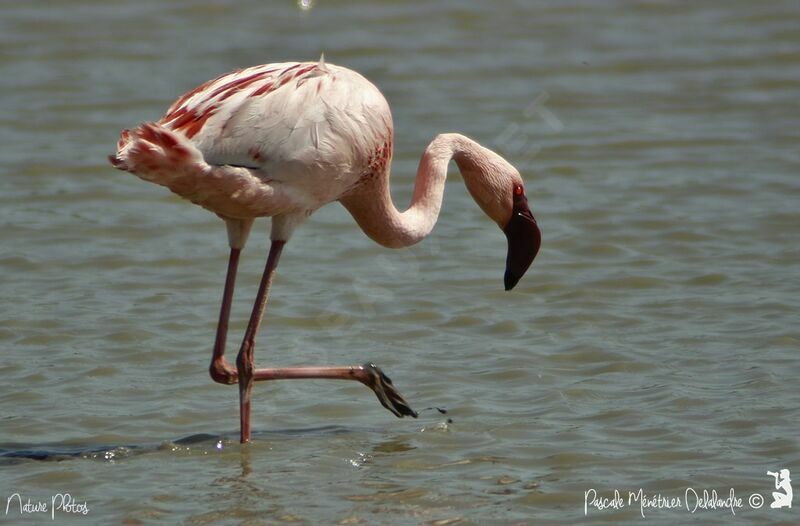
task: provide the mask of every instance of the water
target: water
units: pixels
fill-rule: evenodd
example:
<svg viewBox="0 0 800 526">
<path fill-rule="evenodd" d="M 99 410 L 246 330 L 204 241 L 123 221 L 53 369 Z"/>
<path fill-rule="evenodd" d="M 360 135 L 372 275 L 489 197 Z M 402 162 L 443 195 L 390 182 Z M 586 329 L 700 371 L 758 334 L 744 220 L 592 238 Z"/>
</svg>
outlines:
<svg viewBox="0 0 800 526">
<path fill-rule="evenodd" d="M 800 470 L 798 430 L 800 220 L 800 114 L 800 10 L 796 2 L 506 2 L 314 2 L 307 11 L 290 2 L 6 2 L 0 5 L 0 291 L 0 373 L 0 503 L 16 492 L 35 503 L 67 491 L 90 509 L 73 523 L 160 524 L 560 524 L 642 522 L 638 506 L 584 512 L 584 493 L 594 487 L 603 497 L 630 490 L 683 498 L 687 486 L 742 497 L 736 524 L 797 523 L 796 511 L 769 509 L 772 480 L 765 471 Z M 236 389 L 213 384 L 206 374 L 228 252 L 223 225 L 216 217 L 106 164 L 120 129 L 157 117 L 178 94 L 229 69 L 265 62 L 316 58 L 323 50 L 328 61 L 355 68 L 379 85 L 393 107 L 396 129 L 393 193 L 401 206 L 409 201 L 418 156 L 436 132 L 460 131 L 505 154 L 524 173 L 544 238 L 541 254 L 515 291 L 502 291 L 505 239 L 475 206 L 455 173 L 449 180 L 441 219 L 430 239 L 409 250 L 391 251 L 372 244 L 338 204 L 321 210 L 299 231 L 285 252 L 255 356 L 260 364 L 349 364 L 371 360 L 383 366 L 415 408 L 442 407 L 449 412 L 423 411 L 418 420 L 394 419 L 363 386 L 348 383 L 290 382 L 255 385 L 253 445 L 237 445 Z M 267 224 L 257 225 L 243 259 L 229 343 L 232 353 L 248 314 L 265 254 Z M 647 523 L 734 522 L 729 510 L 648 509 Z M 12 508 L 2 520 L 27 524 L 45 520 Z M 747 504 L 752 492 L 767 498 L 758 512 Z"/>
</svg>

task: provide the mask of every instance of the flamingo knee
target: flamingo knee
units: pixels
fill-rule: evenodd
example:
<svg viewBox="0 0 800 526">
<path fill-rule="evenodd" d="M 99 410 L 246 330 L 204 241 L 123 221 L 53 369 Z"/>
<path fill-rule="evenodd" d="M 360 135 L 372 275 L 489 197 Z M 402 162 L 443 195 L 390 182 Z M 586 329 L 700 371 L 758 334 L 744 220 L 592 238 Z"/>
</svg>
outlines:
<svg viewBox="0 0 800 526">
<path fill-rule="evenodd" d="M 209 367 L 209 372 L 210 376 L 214 382 L 227 385 L 232 385 L 238 383 L 238 377 L 237 370 L 227 362 L 224 358 L 213 359 Z"/>
</svg>

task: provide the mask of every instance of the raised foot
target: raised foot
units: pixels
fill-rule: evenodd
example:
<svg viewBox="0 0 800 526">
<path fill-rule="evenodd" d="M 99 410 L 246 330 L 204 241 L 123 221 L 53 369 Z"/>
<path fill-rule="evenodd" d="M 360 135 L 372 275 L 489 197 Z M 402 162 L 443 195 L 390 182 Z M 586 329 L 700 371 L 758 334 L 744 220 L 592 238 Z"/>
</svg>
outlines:
<svg viewBox="0 0 800 526">
<path fill-rule="evenodd" d="M 417 418 L 418 414 L 409 405 L 402 395 L 395 388 L 391 380 L 379 367 L 372 363 L 362 365 L 363 371 L 367 374 L 364 383 L 374 391 L 380 403 L 397 417 L 411 416 Z"/>
</svg>

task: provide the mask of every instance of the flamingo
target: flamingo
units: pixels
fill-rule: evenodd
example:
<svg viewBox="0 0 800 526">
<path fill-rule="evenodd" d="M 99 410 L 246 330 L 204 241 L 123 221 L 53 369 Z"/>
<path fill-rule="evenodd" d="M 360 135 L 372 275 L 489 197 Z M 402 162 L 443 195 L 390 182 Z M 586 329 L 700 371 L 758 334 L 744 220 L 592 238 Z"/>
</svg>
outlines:
<svg viewBox="0 0 800 526">
<path fill-rule="evenodd" d="M 158 122 L 146 122 L 131 130 L 123 130 L 109 162 L 115 167 L 162 186 L 218 215 L 226 224 L 230 253 L 209 373 L 214 382 L 239 385 L 241 444 L 251 441 L 250 408 L 254 381 L 287 379 L 334 379 L 359 381 L 373 390 L 384 407 L 398 417 L 417 415 L 381 369 L 371 363 L 359 366 L 323 367 L 255 368 L 253 349 L 281 252 L 296 228 L 316 210 L 329 202 L 340 201 L 369 238 L 386 247 L 399 248 L 415 244 L 431 233 L 440 211 L 449 160 L 454 160 L 473 199 L 505 233 L 508 243 L 504 282 L 506 291 L 512 289 L 530 266 L 540 247 L 540 231 L 527 203 L 523 181 L 518 171 L 499 155 L 461 134 L 440 134 L 428 145 L 420 161 L 411 206 L 401 213 L 392 202 L 388 183 L 393 144 L 393 124 L 389 105 L 377 87 L 355 71 L 325 62 L 323 58 L 315 62 L 272 63 L 238 70 L 206 82 L 177 99 Z M 227 330 L 239 259 L 256 217 L 271 217 L 271 244 L 252 311 L 234 367 L 224 358 Z"/>
</svg>

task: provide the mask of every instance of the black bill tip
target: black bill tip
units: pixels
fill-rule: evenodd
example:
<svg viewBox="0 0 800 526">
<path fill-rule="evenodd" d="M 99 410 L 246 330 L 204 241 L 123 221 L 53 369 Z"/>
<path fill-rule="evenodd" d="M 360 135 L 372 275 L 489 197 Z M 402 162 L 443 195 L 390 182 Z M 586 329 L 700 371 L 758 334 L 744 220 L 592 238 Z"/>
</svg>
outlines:
<svg viewBox="0 0 800 526">
<path fill-rule="evenodd" d="M 528 206 L 527 201 L 521 186 L 516 186 L 514 190 L 514 203 L 512 216 L 504 229 L 508 242 L 508 250 L 504 280 L 505 290 L 512 290 L 523 276 L 532 263 L 538 253 L 541 243 L 541 234 L 537 223 Z"/>
<path fill-rule="evenodd" d="M 521 278 L 523 276 L 516 275 L 507 268 L 504 277 L 504 282 L 505 290 L 508 291 L 514 288 Z"/>
</svg>

